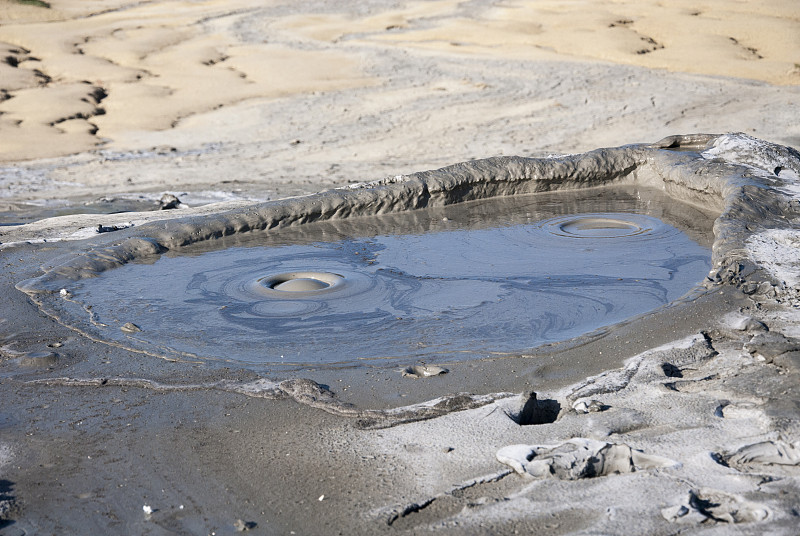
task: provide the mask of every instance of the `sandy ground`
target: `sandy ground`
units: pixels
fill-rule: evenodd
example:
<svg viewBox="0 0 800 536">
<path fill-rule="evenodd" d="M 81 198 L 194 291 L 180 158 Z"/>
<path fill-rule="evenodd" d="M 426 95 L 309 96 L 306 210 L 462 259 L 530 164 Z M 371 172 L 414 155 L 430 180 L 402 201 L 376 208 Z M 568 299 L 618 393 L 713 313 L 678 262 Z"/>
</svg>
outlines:
<svg viewBox="0 0 800 536">
<path fill-rule="evenodd" d="M 340 399 L 365 407 L 397 407 L 463 391 L 479 394 L 511 393 L 486 406 L 386 429 L 361 429 L 351 419 L 312 408 L 301 388 L 278 400 L 207 386 L 259 380 L 252 371 L 167 362 L 85 338 L 44 315 L 13 287 L 95 239 L 95 227 L 198 214 L 491 156 L 564 154 L 659 139 L 677 133 L 742 131 L 782 145 L 800 147 L 800 11 L 795 2 L 467 2 L 317 1 L 302 4 L 243 0 L 194 2 L 53 1 L 49 8 L 0 0 L 0 281 L 0 532 L 4 534 L 220 534 L 443 533 L 447 534 L 796 533 L 800 450 L 797 309 L 763 293 L 748 296 L 726 286 L 672 312 L 660 326 L 644 319 L 595 344 L 570 349 L 563 355 L 587 366 L 581 376 L 542 381 L 541 366 L 521 371 L 513 364 L 476 364 L 475 368 L 417 382 L 383 370 L 368 378 L 346 370 L 324 377 Z M 552 463 L 554 478 L 540 479 L 542 467 L 531 460 L 582 457 L 637 471 L 586 479 Z M 559 421 L 522 426 L 519 416 L 528 390 L 563 405 Z M 796 243 L 785 237 L 764 246 L 784 248 L 763 254 L 793 284 Z M 66 215 L 156 208 L 163 192 L 175 193 L 190 207 L 175 211 Z M 96 384 L 74 384 L 57 378 L 96 378 Z"/>
</svg>

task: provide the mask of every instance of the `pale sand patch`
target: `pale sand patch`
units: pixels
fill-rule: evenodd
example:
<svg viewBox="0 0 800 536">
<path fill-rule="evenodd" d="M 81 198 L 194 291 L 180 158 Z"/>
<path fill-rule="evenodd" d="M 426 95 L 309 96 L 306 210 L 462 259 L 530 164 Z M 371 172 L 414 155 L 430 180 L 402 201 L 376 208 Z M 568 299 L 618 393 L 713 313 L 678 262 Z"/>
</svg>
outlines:
<svg viewBox="0 0 800 536">
<path fill-rule="evenodd" d="M 755 3 L 707 2 L 698 7 L 695 2 L 621 1 L 610 3 L 597 0 L 574 2 L 547 2 L 519 0 L 490 7 L 468 18 L 462 18 L 456 10 L 449 16 L 432 20 L 426 28 L 371 37 L 380 41 L 456 52 L 531 59 L 547 58 L 551 52 L 583 59 L 594 59 L 673 71 L 748 78 L 776 84 L 799 84 L 800 77 L 797 52 L 800 47 L 800 7 L 794 2 L 777 0 Z"/>
<path fill-rule="evenodd" d="M 1 160 L 18 160 L 66 154 L 91 148 L 102 141 L 123 139 L 127 132 L 167 130 L 182 118 L 243 100 L 259 97 L 274 98 L 291 94 L 358 87 L 373 84 L 373 80 L 363 75 L 358 58 L 349 53 L 332 50 L 302 50 L 260 41 L 254 42 L 239 38 L 233 24 L 239 20 L 232 16 L 262 4 L 245 0 L 234 3 L 217 1 L 196 3 L 164 2 L 134 4 L 118 10 L 108 9 L 87 18 L 83 12 L 74 18 L 56 22 L 40 22 L 24 18 L 20 23 L 0 26 L 0 39 L 6 49 L 18 50 L 23 59 L 6 62 L 3 69 L 13 74 L 3 79 L 2 88 L 10 98 L 0 109 L 16 127 L 0 130 Z M 75 107 L 82 108 L 89 104 L 82 96 L 52 88 L 71 87 L 79 83 L 87 83 L 104 91 L 101 113 L 92 115 L 90 135 L 63 140 L 62 131 L 57 125 L 73 117 Z M 26 92 L 41 96 L 58 93 L 59 99 L 45 98 L 35 113 L 23 114 L 22 109 L 32 110 Z M 25 102 L 19 106 L 14 104 L 21 96 Z M 47 85 L 48 92 L 40 90 L 39 85 Z M 19 10 L 27 12 L 30 6 L 21 6 Z"/>
<path fill-rule="evenodd" d="M 300 13 L 283 17 L 272 25 L 278 29 L 285 29 L 318 40 L 335 42 L 346 36 L 357 34 L 379 32 L 390 30 L 407 29 L 419 21 L 433 17 L 451 17 L 458 8 L 461 2 L 457 0 L 440 0 L 433 2 L 410 2 L 397 9 L 357 18 L 340 14 L 329 13 L 321 14 L 304 14 Z"/>
<path fill-rule="evenodd" d="M 102 12 L 109 12 L 122 9 L 136 3 L 129 0 L 82 0 L 78 2 L 67 0 L 50 0 L 44 3 L 51 5 L 46 9 L 31 2 L 25 3 L 18 0 L 0 0 L 0 21 L 12 21 L 16 23 L 23 23 L 49 21 L 61 21 L 70 18 L 79 18 Z"/>
<path fill-rule="evenodd" d="M 332 52 L 321 53 L 289 49 L 269 45 L 228 47 L 225 53 L 225 66 L 215 67 L 212 59 L 220 54 L 210 50 L 204 55 L 205 44 L 194 41 L 153 58 L 148 64 L 151 72 L 161 72 L 158 76 L 139 83 L 114 82 L 109 84 L 109 98 L 104 103 L 107 114 L 97 119 L 98 135 L 120 141 L 132 130 L 160 130 L 172 127 L 181 118 L 211 110 L 242 100 L 259 97 L 274 98 L 295 93 L 340 89 L 363 85 L 369 81 L 359 76 L 357 60 Z M 185 63 L 180 71 L 171 67 L 182 59 Z M 192 56 L 207 58 L 196 62 L 191 61 Z"/>
<path fill-rule="evenodd" d="M 34 87 L 18 91 L 13 98 L 0 103 L 0 110 L 6 119 L 48 124 L 54 126 L 66 118 L 85 118 L 98 114 L 97 104 L 103 97 L 103 92 L 98 88 L 89 84 L 81 83 Z"/>
<path fill-rule="evenodd" d="M 30 56 L 22 48 L 4 43 L 0 43 L 0 55 L 3 59 L 0 63 L 0 80 L 2 80 L 2 90 L 6 92 L 33 87 L 47 82 L 47 77 L 33 69 L 22 69 L 18 68 L 19 63 L 30 60 Z"/>
<path fill-rule="evenodd" d="M 445 0 L 351 7 L 336 4 L 287 8 L 280 3 L 249 0 L 186 2 L 73 2 L 54 0 L 49 9 L 0 0 L 0 51 L 7 60 L 0 60 L 0 95 L 11 98 L 0 106 L 6 122 L 0 132 L 0 160 L 11 161 L 69 154 L 98 146 L 129 150 L 146 134 L 171 128 L 185 118 L 251 99 L 270 98 L 379 85 L 372 99 L 396 99 L 389 84 L 392 57 L 385 54 L 386 47 L 396 50 L 421 49 L 438 63 L 472 56 L 494 61 L 595 60 L 680 72 L 747 78 L 777 84 L 800 84 L 800 6 L 789 0 L 773 0 L 756 3 L 734 3 L 712 0 L 698 6 L 686 0 L 664 3 L 653 0 L 606 2 L 587 0 L 569 3 L 522 0 L 486 5 Z M 39 107 L 48 113 L 27 115 L 13 101 L 40 85 L 51 89 L 87 82 L 108 94 L 97 107 L 106 113 L 65 125 L 85 103 L 78 94 L 51 99 L 45 91 Z"/>
<path fill-rule="evenodd" d="M 21 4 L 14 0 L 0 0 L 0 21 L 9 22 L 21 22 L 42 21 L 59 20 L 63 18 L 63 13 L 56 9 L 44 9 L 38 6 L 27 4 Z"/>
</svg>

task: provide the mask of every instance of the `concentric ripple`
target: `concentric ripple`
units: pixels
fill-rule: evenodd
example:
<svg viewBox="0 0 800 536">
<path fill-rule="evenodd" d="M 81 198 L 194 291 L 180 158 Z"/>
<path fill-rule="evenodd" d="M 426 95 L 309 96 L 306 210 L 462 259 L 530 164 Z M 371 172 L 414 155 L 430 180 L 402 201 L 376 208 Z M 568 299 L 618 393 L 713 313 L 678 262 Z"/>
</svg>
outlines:
<svg viewBox="0 0 800 536">
<path fill-rule="evenodd" d="M 598 215 L 585 215 L 577 217 L 567 217 L 557 218 L 547 223 L 548 230 L 552 233 L 567 237 L 596 239 L 601 238 L 626 238 L 634 236 L 652 234 L 653 227 L 646 226 L 648 222 L 634 220 L 640 219 L 634 215 L 626 215 L 626 219 L 606 217 Z M 663 227 L 659 230 L 664 231 Z"/>
<path fill-rule="evenodd" d="M 682 296 L 707 274 L 711 253 L 676 229 L 651 216 L 629 213 L 583 213 L 476 229 L 452 229 L 421 233 L 391 233 L 279 246 L 235 247 L 194 256 L 163 257 L 150 265 L 130 265 L 82 282 L 72 293 L 107 325 L 134 323 L 143 330 L 126 338 L 128 343 L 159 349 L 258 364 L 351 364 L 364 360 L 421 359 L 431 362 L 480 357 L 530 348 L 542 343 L 567 339 L 654 309 Z M 117 330 L 109 329 L 118 337 L 126 337 Z"/>
<path fill-rule="evenodd" d="M 339 274 L 324 272 L 292 272 L 268 276 L 257 280 L 258 287 L 269 295 L 280 296 L 285 296 L 287 292 L 295 297 L 300 295 L 313 294 L 341 290 L 347 282 L 346 278 Z"/>
</svg>

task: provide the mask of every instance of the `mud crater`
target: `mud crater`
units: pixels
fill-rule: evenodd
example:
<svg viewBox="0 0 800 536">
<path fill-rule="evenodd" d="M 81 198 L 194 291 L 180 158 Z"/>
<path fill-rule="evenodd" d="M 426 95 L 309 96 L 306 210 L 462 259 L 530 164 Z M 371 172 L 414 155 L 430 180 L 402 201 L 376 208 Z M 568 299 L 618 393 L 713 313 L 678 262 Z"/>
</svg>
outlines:
<svg viewBox="0 0 800 536">
<path fill-rule="evenodd" d="M 710 218 L 690 229 L 691 237 L 658 217 L 683 223 L 692 219 L 670 216 L 660 193 L 637 189 L 605 189 L 593 192 L 536 194 L 482 200 L 394 215 L 305 224 L 302 228 L 262 233 L 146 259 L 77 282 L 68 290 L 78 318 L 90 307 L 96 324 L 84 328 L 136 347 L 165 355 L 196 356 L 255 365 L 290 366 L 394 365 L 414 361 L 441 363 L 509 355 L 547 343 L 566 340 L 662 307 L 690 291 L 710 270 Z M 119 327 L 131 322 L 142 331 L 125 334 Z"/>
</svg>

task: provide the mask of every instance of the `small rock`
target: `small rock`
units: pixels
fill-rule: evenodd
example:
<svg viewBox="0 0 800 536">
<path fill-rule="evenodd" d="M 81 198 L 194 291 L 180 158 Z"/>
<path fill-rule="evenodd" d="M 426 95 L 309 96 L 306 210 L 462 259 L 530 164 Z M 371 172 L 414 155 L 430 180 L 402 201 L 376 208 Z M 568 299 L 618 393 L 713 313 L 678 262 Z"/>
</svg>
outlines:
<svg viewBox="0 0 800 536">
<path fill-rule="evenodd" d="M 616 444 L 584 438 L 573 438 L 559 445 L 528 445 L 518 444 L 504 447 L 497 451 L 496 457 L 499 462 L 508 465 L 518 473 L 538 478 L 556 478 L 564 480 L 577 480 L 665 467 L 674 467 L 676 462 L 662 457 L 646 454 L 625 444 Z"/>
<path fill-rule="evenodd" d="M 661 513 L 662 517 L 668 521 L 673 523 L 677 522 L 679 523 L 698 524 L 708 520 L 707 516 L 706 516 L 694 509 L 690 509 L 687 505 L 676 505 L 670 507 L 662 508 Z"/>
<path fill-rule="evenodd" d="M 758 290 L 759 286 L 758 282 L 748 281 L 742 285 L 741 289 L 744 294 L 748 295 L 752 295 Z"/>
<path fill-rule="evenodd" d="M 40 368 L 44 368 L 54 366 L 58 363 L 58 354 L 54 352 L 30 352 L 23 355 L 20 359 L 20 365 L 25 367 Z"/>
<path fill-rule="evenodd" d="M 161 210 L 169 210 L 178 208 L 182 203 L 178 197 L 172 194 L 166 193 L 162 195 L 162 196 L 159 202 Z"/>
<path fill-rule="evenodd" d="M 442 375 L 448 373 L 448 369 L 433 365 L 424 365 L 418 365 L 406 367 L 402 372 L 402 376 L 416 379 L 420 378 L 424 378 Z"/>
<path fill-rule="evenodd" d="M 129 322 L 122 325 L 119 329 L 125 333 L 133 333 L 140 332 L 142 331 L 140 327 L 135 324 Z"/>
<path fill-rule="evenodd" d="M 130 225 L 117 225 L 105 226 L 101 224 L 98 224 L 96 231 L 98 234 L 112 232 L 116 231 L 130 227 Z"/>
<path fill-rule="evenodd" d="M 573 410 L 577 413 L 581 414 L 585 414 L 603 411 L 609 407 L 599 401 L 595 400 L 579 399 L 573 403 Z"/>
<path fill-rule="evenodd" d="M 749 333 L 769 331 L 768 327 L 762 322 L 749 316 L 739 316 L 731 320 L 731 328 L 740 331 L 744 331 Z"/>
<path fill-rule="evenodd" d="M 788 352 L 795 352 L 800 351 L 800 341 L 796 339 L 787 337 L 777 332 L 758 333 L 752 340 L 744 345 L 744 349 L 755 357 L 762 356 L 767 363 L 772 363 L 775 357 Z"/>
<path fill-rule="evenodd" d="M 795 372 L 800 370 L 800 351 L 791 351 L 778 355 L 773 358 L 773 364 L 785 370 Z"/>
<path fill-rule="evenodd" d="M 164 155 L 177 152 L 177 148 L 172 146 L 166 145 L 159 145 L 161 146 L 156 146 L 151 149 L 159 155 Z"/>
<path fill-rule="evenodd" d="M 774 296 L 775 294 L 774 286 L 768 281 L 764 281 L 758 285 L 756 290 L 757 294 L 761 295 L 770 296 L 770 295 Z"/>
<path fill-rule="evenodd" d="M 244 532 L 256 527 L 258 525 L 254 522 L 246 522 L 238 518 L 233 525 L 237 532 Z"/>
<path fill-rule="evenodd" d="M 689 495 L 683 503 L 662 509 L 661 514 L 667 521 L 686 524 L 705 525 L 716 523 L 727 523 L 731 524 L 760 522 L 766 520 L 770 515 L 770 511 L 766 506 L 748 501 L 742 497 L 715 490 L 703 489 L 690 491 Z"/>
</svg>

